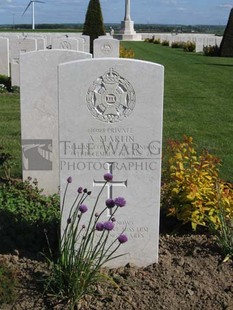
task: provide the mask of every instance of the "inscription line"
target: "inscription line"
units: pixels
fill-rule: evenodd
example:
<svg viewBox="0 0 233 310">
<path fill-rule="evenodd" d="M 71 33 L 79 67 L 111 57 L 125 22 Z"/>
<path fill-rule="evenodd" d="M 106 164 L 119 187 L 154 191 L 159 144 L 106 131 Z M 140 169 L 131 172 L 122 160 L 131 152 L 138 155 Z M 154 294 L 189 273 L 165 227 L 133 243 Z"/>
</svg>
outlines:
<svg viewBox="0 0 233 310">
<path fill-rule="evenodd" d="M 157 158 L 151 157 L 137 157 L 139 158 L 132 157 L 134 158 L 128 157 L 120 157 L 116 158 L 106 157 L 81 157 L 75 158 L 77 157 L 73 158 L 62 157 L 59 159 L 66 160 L 96 160 L 122 160 L 120 159 L 125 160 L 123 159 L 132 160 L 160 160 L 160 158 L 156 157 Z"/>
</svg>

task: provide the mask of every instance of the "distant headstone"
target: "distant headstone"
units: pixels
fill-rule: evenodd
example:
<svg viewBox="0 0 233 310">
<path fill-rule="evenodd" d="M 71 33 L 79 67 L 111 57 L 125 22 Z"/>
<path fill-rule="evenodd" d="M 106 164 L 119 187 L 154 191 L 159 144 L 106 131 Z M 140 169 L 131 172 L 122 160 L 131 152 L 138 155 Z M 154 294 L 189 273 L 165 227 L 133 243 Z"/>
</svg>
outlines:
<svg viewBox="0 0 233 310">
<path fill-rule="evenodd" d="M 222 39 L 222 36 L 217 36 L 216 39 L 216 44 L 219 48 L 220 47 Z"/>
<path fill-rule="evenodd" d="M 201 36 L 196 38 L 195 47 L 195 51 L 196 53 L 203 52 L 204 42 L 204 38 L 205 37 Z"/>
<path fill-rule="evenodd" d="M 46 42 L 45 38 L 36 38 L 37 42 L 37 50 L 44 50 L 46 47 Z"/>
<path fill-rule="evenodd" d="M 59 106 L 60 170 L 61 197 L 64 193 L 66 181 L 69 176 L 73 178 L 67 198 L 64 212 L 63 223 L 67 220 L 72 202 L 77 192 L 77 186 L 83 186 L 92 191 L 89 203 L 94 203 L 103 181 L 104 173 L 109 172 L 113 174 L 113 181 L 109 184 L 99 202 L 97 212 L 102 211 L 106 199 L 122 196 L 126 199 L 127 205 L 119 210 L 116 216 L 116 226 L 110 238 L 115 238 L 124 230 L 130 240 L 116 252 L 125 255 L 109 262 L 107 266 L 114 267 L 123 266 L 129 262 L 139 266 L 145 266 L 158 261 L 159 221 L 162 135 L 162 119 L 164 74 L 163 66 L 156 64 L 137 60 L 119 59 L 108 59 L 86 60 L 59 65 Z M 109 211 L 102 215 L 104 220 L 109 219 Z"/>
<path fill-rule="evenodd" d="M 210 36 L 208 37 L 207 38 L 207 46 L 215 46 L 216 44 L 216 40 L 215 36 Z"/>
<path fill-rule="evenodd" d="M 94 53 L 94 58 L 104 58 L 106 57 L 119 58 L 119 56 L 120 50 L 119 52 L 120 45 L 119 40 L 111 38 L 112 37 L 104 37 L 106 38 L 100 37 L 102 38 L 95 39 L 94 42 L 94 48 L 93 55 Z"/>
<path fill-rule="evenodd" d="M 81 37 L 79 37 L 75 38 L 78 40 L 78 45 L 79 51 L 87 52 L 85 49 L 85 38 Z M 89 54 L 89 51 L 88 52 Z"/>
<path fill-rule="evenodd" d="M 174 42 L 178 42 L 178 35 L 177 35 L 174 33 L 172 33 L 169 39 L 169 46 L 171 47 Z"/>
<path fill-rule="evenodd" d="M 20 54 L 23 53 L 37 50 L 37 40 L 35 39 L 25 37 L 23 38 L 10 38 L 9 43 L 9 48 L 10 68 L 10 72 L 12 84 L 12 86 L 20 86 Z"/>
<path fill-rule="evenodd" d="M 83 51 L 84 49 L 84 42 L 80 41 L 83 39 L 69 38 L 53 38 L 52 41 L 52 48 L 55 49 L 73 50 L 78 51 Z"/>
<path fill-rule="evenodd" d="M 11 58 L 10 68 L 11 84 L 13 86 L 18 86 L 19 88 L 20 84 L 20 72 L 19 57 L 17 58 Z"/>
<path fill-rule="evenodd" d="M 20 55 L 20 72 L 21 126 L 22 149 L 23 167 L 23 179 L 30 177 L 38 179 L 39 187 L 44 189 L 46 194 L 52 194 L 58 192 L 59 182 L 58 135 L 58 106 L 57 67 L 60 63 L 82 59 L 91 58 L 91 54 L 81 52 L 58 50 L 46 50 L 26 53 Z"/>
<path fill-rule="evenodd" d="M 10 38 L 9 44 L 10 54 L 10 60 L 13 58 L 19 58 L 20 52 L 24 52 L 35 51 L 37 50 L 37 40 L 33 38 L 29 38 L 23 37 L 25 38 Z"/>
<path fill-rule="evenodd" d="M 86 35 L 81 35 L 80 38 L 82 38 L 84 42 L 84 52 L 88 52 L 89 54 L 90 50 L 90 36 Z"/>
<path fill-rule="evenodd" d="M 161 43 L 165 41 L 168 41 L 169 42 L 171 35 L 169 34 L 162 34 L 161 37 Z"/>
<path fill-rule="evenodd" d="M 37 50 L 44 50 L 46 48 L 47 42 L 47 36 L 48 34 L 45 35 L 44 33 L 43 35 L 41 34 L 32 32 L 32 33 L 30 32 L 26 34 L 24 34 L 26 39 L 36 39 L 37 43 Z"/>
<path fill-rule="evenodd" d="M 223 37 L 221 42 L 220 49 L 220 56 L 225 57 L 233 57 L 233 9 L 231 9 L 231 10 L 226 28 L 225 29 Z"/>
<path fill-rule="evenodd" d="M 9 62 L 9 39 L 7 38 L 0 37 L 0 74 L 8 76 L 10 75 Z"/>
</svg>

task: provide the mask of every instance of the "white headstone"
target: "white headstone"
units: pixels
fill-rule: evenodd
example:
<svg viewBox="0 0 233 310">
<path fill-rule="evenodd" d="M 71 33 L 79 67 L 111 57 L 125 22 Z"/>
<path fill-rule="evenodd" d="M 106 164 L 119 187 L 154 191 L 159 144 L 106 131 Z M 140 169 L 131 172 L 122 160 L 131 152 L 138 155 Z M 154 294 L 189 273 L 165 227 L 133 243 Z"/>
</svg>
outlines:
<svg viewBox="0 0 233 310">
<path fill-rule="evenodd" d="M 75 39 L 78 40 L 78 45 L 79 51 L 87 52 L 85 49 L 85 38 L 81 37 L 80 38 L 78 37 Z M 88 52 L 89 54 L 89 49 Z"/>
<path fill-rule="evenodd" d="M 18 86 L 19 88 L 20 84 L 20 74 L 19 57 L 17 58 L 11 58 L 10 68 L 11 84 L 13 86 Z"/>
<path fill-rule="evenodd" d="M 94 40 L 94 58 L 106 58 L 110 57 L 117 58 L 119 57 L 119 53 L 120 45 L 119 40 L 111 38 L 105 37 L 104 39 L 103 37 Z"/>
<path fill-rule="evenodd" d="M 66 181 L 69 176 L 73 178 L 66 203 L 63 223 L 66 223 L 72 202 L 80 185 L 92 191 L 89 202 L 91 209 L 103 182 L 103 175 L 107 172 L 113 173 L 113 181 L 103 193 L 98 206 L 97 212 L 102 211 L 107 198 L 125 197 L 128 205 L 119 209 L 116 215 L 115 229 L 111 235 L 112 238 L 116 237 L 124 230 L 130 240 L 119 248 L 118 254 L 127 253 L 123 256 L 108 263 L 110 267 L 122 266 L 129 262 L 139 266 L 145 266 L 158 261 L 159 221 L 162 133 L 162 117 L 164 73 L 163 66 L 156 64 L 137 60 L 119 59 L 109 59 L 86 60 L 59 65 L 59 104 L 60 168 L 61 197 L 64 193 Z M 109 219 L 109 213 L 103 214 L 103 221 Z"/>
<path fill-rule="evenodd" d="M 165 41 L 169 41 L 171 35 L 169 34 L 162 34 L 161 37 L 161 43 Z"/>
<path fill-rule="evenodd" d="M 24 180 L 30 177 L 37 178 L 39 187 L 44 188 L 45 193 L 52 194 L 58 192 L 59 183 L 58 134 L 58 105 L 57 68 L 58 64 L 69 61 L 83 59 L 92 57 L 91 54 L 81 52 L 57 50 L 46 50 L 42 51 L 32 52 L 22 54 L 20 60 L 20 72 L 21 126 L 22 149 L 23 167 L 23 176 Z"/>
<path fill-rule="evenodd" d="M 73 50 L 78 51 L 79 49 L 79 41 L 77 39 L 71 38 L 53 38 L 52 41 L 52 48 L 55 49 Z"/>
<path fill-rule="evenodd" d="M 10 75 L 9 62 L 9 39 L 7 38 L 0 37 L 0 74 L 8 76 Z"/>
<path fill-rule="evenodd" d="M 12 86 L 20 86 L 20 65 L 19 67 L 20 59 L 20 54 L 23 53 L 31 51 L 36 51 L 37 49 L 37 40 L 35 39 L 29 38 L 23 37 L 25 38 L 14 39 L 16 38 L 10 38 L 9 43 L 9 48 L 10 68 L 10 72 L 12 84 Z"/>
<path fill-rule="evenodd" d="M 2 31 L 1 36 L 6 37 L 10 39 L 11 38 L 19 38 L 20 34 L 13 33 L 7 32 L 3 32 Z"/>
<path fill-rule="evenodd" d="M 216 44 L 219 48 L 220 47 L 222 39 L 222 36 L 218 37 L 220 36 L 216 37 Z"/>
<path fill-rule="evenodd" d="M 32 39 L 36 39 L 37 41 L 37 50 L 44 50 L 48 44 L 47 41 L 47 37 L 49 34 L 44 33 L 43 35 L 41 32 L 41 34 L 37 32 L 37 33 L 32 32 L 32 33 L 30 32 L 26 34 L 25 35 L 27 39 L 31 38 Z"/>
<path fill-rule="evenodd" d="M 84 52 L 88 52 L 89 54 L 90 50 L 90 36 L 84 35 L 80 35 L 80 38 L 83 39 L 84 43 Z"/>
<path fill-rule="evenodd" d="M 37 42 L 37 50 L 44 50 L 46 47 L 46 42 L 45 38 L 36 38 Z"/>
<path fill-rule="evenodd" d="M 216 38 L 214 37 L 208 37 L 207 40 L 207 46 L 215 46 L 216 44 Z"/>
<path fill-rule="evenodd" d="M 195 51 L 196 53 L 201 52 L 203 52 L 204 42 L 204 38 L 205 37 L 201 36 L 196 38 L 195 47 Z"/>
<path fill-rule="evenodd" d="M 20 52 L 24 52 L 35 51 L 37 50 L 37 40 L 33 38 L 29 38 L 23 37 L 25 38 L 17 38 L 19 39 L 14 38 L 10 38 L 9 44 L 10 52 L 10 61 L 11 59 L 12 58 L 19 58 Z"/>
</svg>

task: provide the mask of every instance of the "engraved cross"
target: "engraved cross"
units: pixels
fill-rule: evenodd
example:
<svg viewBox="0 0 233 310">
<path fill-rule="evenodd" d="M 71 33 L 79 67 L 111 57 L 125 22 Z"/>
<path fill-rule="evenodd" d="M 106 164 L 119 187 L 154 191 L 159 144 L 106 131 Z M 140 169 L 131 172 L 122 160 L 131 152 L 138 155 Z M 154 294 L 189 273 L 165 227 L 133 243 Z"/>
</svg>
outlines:
<svg viewBox="0 0 233 310">
<path fill-rule="evenodd" d="M 107 197 L 109 199 L 113 199 L 113 187 L 118 187 L 120 186 L 127 187 L 127 180 L 123 181 L 112 181 L 107 183 L 106 185 L 108 194 Z M 103 186 L 105 183 L 105 181 L 98 181 L 94 180 L 93 184 L 94 188 L 96 186 Z M 113 176 L 113 166 L 114 162 L 109 162 L 108 165 L 108 173 L 111 173 Z M 108 217 L 111 216 L 112 212 L 111 208 L 110 211 L 108 208 L 108 213 L 107 215 Z"/>
</svg>

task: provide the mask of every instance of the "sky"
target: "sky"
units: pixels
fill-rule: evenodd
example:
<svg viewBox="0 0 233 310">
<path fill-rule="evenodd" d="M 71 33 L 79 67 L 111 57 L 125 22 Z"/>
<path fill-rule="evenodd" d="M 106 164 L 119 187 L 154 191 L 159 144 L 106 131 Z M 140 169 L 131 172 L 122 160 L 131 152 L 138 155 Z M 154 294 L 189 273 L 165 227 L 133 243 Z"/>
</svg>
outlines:
<svg viewBox="0 0 233 310">
<path fill-rule="evenodd" d="M 131 18 L 135 23 L 150 24 L 171 24 L 194 25 L 226 25 L 233 4 L 233 0 L 155 0 L 131 0 Z M 39 0 L 45 3 L 35 3 L 35 24 L 48 23 L 83 23 L 85 20 L 85 16 L 89 0 Z M 31 7 L 22 15 L 30 0 L 0 0 L 0 24 L 31 24 L 32 18 L 32 12 Z M 124 19 L 125 9 L 125 0 L 100 0 L 104 22 L 107 23 L 119 23 Z"/>
</svg>

